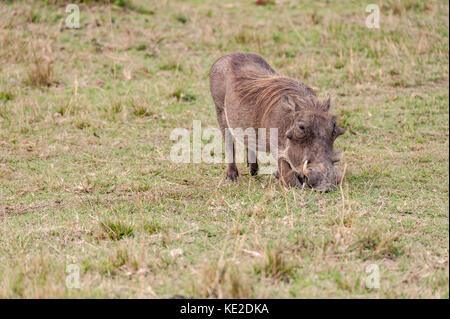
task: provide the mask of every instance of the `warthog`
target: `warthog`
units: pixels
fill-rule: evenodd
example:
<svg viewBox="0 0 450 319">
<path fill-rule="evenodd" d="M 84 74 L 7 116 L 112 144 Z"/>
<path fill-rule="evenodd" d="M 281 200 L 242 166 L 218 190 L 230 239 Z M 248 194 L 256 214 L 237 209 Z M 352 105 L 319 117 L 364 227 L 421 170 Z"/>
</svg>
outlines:
<svg viewBox="0 0 450 319">
<path fill-rule="evenodd" d="M 223 56 L 214 63 L 210 71 L 210 89 L 216 107 L 217 117 L 223 136 L 239 128 L 243 130 L 250 128 L 256 132 L 256 139 L 260 128 L 264 128 L 266 145 L 258 145 L 257 149 L 250 148 L 247 137 L 243 141 L 247 151 L 247 161 L 252 176 L 258 173 L 258 165 L 255 152 L 261 148 L 275 156 L 278 167 L 276 177 L 281 179 L 286 186 L 308 186 L 316 190 L 327 191 L 334 189 L 343 176 L 340 170 L 333 165 L 340 158 L 332 147 L 336 138 L 344 133 L 344 129 L 337 126 L 334 117 L 329 114 L 330 98 L 320 102 L 313 90 L 298 80 L 278 75 L 262 57 L 256 54 L 239 52 Z M 226 169 L 226 178 L 235 182 L 239 176 L 234 157 Z M 271 145 L 270 128 L 277 128 L 278 145 Z M 233 157 L 235 147 L 232 142 Z"/>
</svg>

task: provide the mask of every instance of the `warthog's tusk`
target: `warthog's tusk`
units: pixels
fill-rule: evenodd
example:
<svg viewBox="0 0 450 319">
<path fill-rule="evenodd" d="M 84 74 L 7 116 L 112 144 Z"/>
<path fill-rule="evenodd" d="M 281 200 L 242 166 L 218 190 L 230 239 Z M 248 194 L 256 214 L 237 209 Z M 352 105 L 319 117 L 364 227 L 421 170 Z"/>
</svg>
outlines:
<svg viewBox="0 0 450 319">
<path fill-rule="evenodd" d="M 304 174 L 307 168 L 308 160 L 305 160 L 304 164 L 303 165 L 303 170 L 302 168 Z"/>
</svg>

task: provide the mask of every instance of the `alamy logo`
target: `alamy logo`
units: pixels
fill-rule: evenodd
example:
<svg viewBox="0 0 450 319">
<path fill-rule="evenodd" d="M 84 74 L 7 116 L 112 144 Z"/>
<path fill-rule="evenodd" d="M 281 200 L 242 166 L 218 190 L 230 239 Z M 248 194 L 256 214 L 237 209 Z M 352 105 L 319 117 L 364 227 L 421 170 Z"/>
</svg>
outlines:
<svg viewBox="0 0 450 319">
<path fill-rule="evenodd" d="M 366 27 L 370 29 L 375 28 L 379 29 L 380 27 L 380 10 L 378 5 L 374 4 L 370 4 L 366 6 L 365 12 L 370 13 L 366 18 Z"/>
<path fill-rule="evenodd" d="M 68 4 L 66 7 L 66 13 L 70 13 L 66 18 L 65 23 L 67 28 L 72 29 L 76 29 L 80 28 L 80 12 L 79 7 L 75 4 Z"/>
<path fill-rule="evenodd" d="M 365 272 L 369 274 L 366 278 L 366 288 L 371 289 L 379 289 L 380 287 L 380 276 L 379 269 L 378 265 L 374 264 L 370 264 L 366 266 Z"/>
<path fill-rule="evenodd" d="M 68 274 L 65 279 L 66 287 L 70 289 L 76 289 L 80 288 L 80 266 L 77 264 L 68 264 L 66 268 L 66 273 Z"/>
<path fill-rule="evenodd" d="M 190 131 L 184 128 L 177 128 L 172 131 L 170 135 L 171 140 L 177 141 L 170 150 L 170 160 L 176 163 L 242 163 L 246 161 L 250 163 L 255 163 L 257 159 L 260 165 L 259 174 L 271 174 L 275 171 L 277 166 L 276 162 L 278 147 L 278 128 L 272 128 L 268 129 L 264 128 L 253 129 L 255 128 L 226 128 L 223 133 L 218 128 L 209 128 L 202 130 L 201 122 L 197 120 L 193 120 L 193 126 L 192 139 Z M 251 150 L 245 160 L 245 148 Z M 225 147 L 223 147 L 223 138 L 225 141 Z"/>
</svg>

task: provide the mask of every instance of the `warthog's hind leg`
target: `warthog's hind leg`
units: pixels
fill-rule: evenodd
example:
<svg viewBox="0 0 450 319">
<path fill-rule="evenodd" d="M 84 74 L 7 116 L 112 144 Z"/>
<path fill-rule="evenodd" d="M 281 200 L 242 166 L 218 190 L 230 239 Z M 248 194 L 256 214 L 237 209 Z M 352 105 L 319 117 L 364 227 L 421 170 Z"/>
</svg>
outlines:
<svg viewBox="0 0 450 319">
<path fill-rule="evenodd" d="M 239 174 L 235 161 L 235 146 L 234 141 L 232 144 L 233 160 L 230 164 L 229 162 L 226 171 L 226 178 L 233 182 L 236 182 L 238 178 Z"/>
</svg>

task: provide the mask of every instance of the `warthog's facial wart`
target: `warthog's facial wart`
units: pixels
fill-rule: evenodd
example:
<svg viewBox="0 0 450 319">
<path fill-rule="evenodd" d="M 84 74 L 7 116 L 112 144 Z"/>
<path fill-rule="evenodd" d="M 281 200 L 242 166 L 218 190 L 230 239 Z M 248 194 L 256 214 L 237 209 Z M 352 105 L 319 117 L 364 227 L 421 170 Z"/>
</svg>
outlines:
<svg viewBox="0 0 450 319">
<path fill-rule="evenodd" d="M 314 190 L 323 191 L 325 192 L 335 190 L 337 185 L 341 182 L 342 174 L 340 170 L 332 165 L 326 167 L 322 164 L 306 167 L 303 171 L 305 183 Z"/>
</svg>

